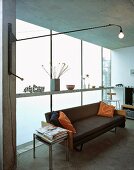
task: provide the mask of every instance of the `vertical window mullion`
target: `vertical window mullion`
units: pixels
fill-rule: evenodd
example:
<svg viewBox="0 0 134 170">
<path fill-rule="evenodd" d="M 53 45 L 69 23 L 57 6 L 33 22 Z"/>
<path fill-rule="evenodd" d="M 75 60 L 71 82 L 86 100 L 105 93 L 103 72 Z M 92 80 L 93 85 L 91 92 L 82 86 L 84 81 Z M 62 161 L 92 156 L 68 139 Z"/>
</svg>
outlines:
<svg viewBox="0 0 134 170">
<path fill-rule="evenodd" d="M 50 30 L 50 36 L 51 34 L 50 39 L 50 92 L 51 90 L 51 86 L 52 72 L 52 38 L 53 38 L 52 34 L 52 30 Z M 53 107 L 53 103 L 52 98 L 53 97 L 51 93 L 50 95 L 50 111 L 52 112 Z"/>
<path fill-rule="evenodd" d="M 101 71 L 102 81 L 101 86 L 103 87 L 103 47 L 101 47 L 101 69 L 102 73 Z M 102 92 L 101 100 L 103 100 L 103 88 L 102 89 L 101 93 Z"/>
<path fill-rule="evenodd" d="M 81 39 L 81 88 L 82 90 L 83 86 L 83 78 L 82 80 L 83 74 L 83 41 Z M 83 105 L 83 91 L 81 90 L 81 101 L 81 105 Z"/>
</svg>

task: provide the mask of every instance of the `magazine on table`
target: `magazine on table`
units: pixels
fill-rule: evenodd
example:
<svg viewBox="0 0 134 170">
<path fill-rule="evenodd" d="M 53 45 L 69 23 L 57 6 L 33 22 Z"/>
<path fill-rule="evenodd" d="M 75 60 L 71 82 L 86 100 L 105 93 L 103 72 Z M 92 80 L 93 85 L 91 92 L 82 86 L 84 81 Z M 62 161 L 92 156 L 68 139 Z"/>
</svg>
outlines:
<svg viewBox="0 0 134 170">
<path fill-rule="evenodd" d="M 67 136 L 67 130 L 63 128 L 54 126 L 50 124 L 49 124 L 45 125 L 45 126 L 38 129 L 36 131 L 49 139 L 52 140 L 58 139 L 63 137 Z"/>
</svg>

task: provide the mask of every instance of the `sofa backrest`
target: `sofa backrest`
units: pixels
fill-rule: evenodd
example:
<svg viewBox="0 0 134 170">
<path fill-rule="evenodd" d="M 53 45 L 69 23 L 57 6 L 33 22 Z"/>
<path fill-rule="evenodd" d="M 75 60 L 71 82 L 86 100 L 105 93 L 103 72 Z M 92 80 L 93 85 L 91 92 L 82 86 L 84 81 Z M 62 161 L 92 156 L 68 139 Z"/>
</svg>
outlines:
<svg viewBox="0 0 134 170">
<path fill-rule="evenodd" d="M 98 103 L 87 104 L 89 105 L 84 105 L 76 107 L 66 109 L 60 110 L 64 112 L 71 121 L 72 123 L 81 119 L 87 118 L 87 117 L 91 116 L 96 115 L 99 109 L 100 103 L 101 102 L 96 102 Z M 50 122 L 51 112 L 47 112 L 49 113 L 45 113 L 46 121 L 49 122 Z"/>
</svg>

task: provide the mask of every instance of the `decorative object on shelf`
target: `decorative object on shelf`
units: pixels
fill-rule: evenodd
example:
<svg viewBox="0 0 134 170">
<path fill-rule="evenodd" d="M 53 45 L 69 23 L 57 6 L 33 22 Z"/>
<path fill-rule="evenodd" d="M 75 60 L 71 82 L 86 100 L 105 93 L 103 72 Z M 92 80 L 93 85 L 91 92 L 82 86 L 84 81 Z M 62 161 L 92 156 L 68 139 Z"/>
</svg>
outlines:
<svg viewBox="0 0 134 170">
<path fill-rule="evenodd" d="M 66 85 L 66 88 L 69 90 L 73 90 L 75 87 L 75 85 Z"/>
<path fill-rule="evenodd" d="M 130 69 L 130 75 L 134 75 L 134 69 Z"/>
<path fill-rule="evenodd" d="M 60 78 L 64 73 L 65 75 L 65 71 L 66 73 L 69 69 L 68 70 L 68 65 L 65 63 L 58 63 L 58 65 L 56 66 L 52 66 L 51 69 L 52 77 L 51 75 L 43 65 L 42 66 L 42 67 L 49 76 L 51 79 L 51 84 L 50 82 L 51 87 L 51 91 L 60 91 Z"/>
<path fill-rule="evenodd" d="M 104 86 L 99 86 L 99 88 L 104 88 Z"/>
<path fill-rule="evenodd" d="M 60 91 L 60 79 L 51 79 L 51 91 Z"/>
<path fill-rule="evenodd" d="M 92 86 L 92 88 L 95 88 L 97 86 Z"/>
<path fill-rule="evenodd" d="M 82 77 L 83 81 L 83 88 L 85 89 L 86 88 L 90 88 L 89 75 L 90 74 L 86 74 L 85 77 Z"/>
<path fill-rule="evenodd" d="M 86 74 L 86 87 L 89 88 L 90 88 L 89 75 L 90 74 Z"/>
<path fill-rule="evenodd" d="M 24 88 L 24 92 L 27 93 L 25 92 L 35 93 L 40 92 L 40 93 L 44 92 L 45 88 L 46 87 L 33 85 L 33 87 L 29 85 L 29 86 Z"/>
<path fill-rule="evenodd" d="M 123 87 L 123 84 L 117 84 L 114 86 L 119 87 Z"/>
<path fill-rule="evenodd" d="M 60 78 L 64 73 L 65 75 L 65 71 L 66 73 L 69 69 L 67 64 L 65 63 L 58 63 L 58 65 L 56 66 L 52 66 L 51 69 L 52 75 L 52 79 L 60 79 Z M 51 77 L 49 71 L 47 71 L 47 70 L 44 66 L 43 64 L 42 67 L 49 76 Z"/>
<path fill-rule="evenodd" d="M 82 87 L 84 90 L 86 88 L 85 79 L 86 78 L 82 77 L 83 82 Z"/>
</svg>

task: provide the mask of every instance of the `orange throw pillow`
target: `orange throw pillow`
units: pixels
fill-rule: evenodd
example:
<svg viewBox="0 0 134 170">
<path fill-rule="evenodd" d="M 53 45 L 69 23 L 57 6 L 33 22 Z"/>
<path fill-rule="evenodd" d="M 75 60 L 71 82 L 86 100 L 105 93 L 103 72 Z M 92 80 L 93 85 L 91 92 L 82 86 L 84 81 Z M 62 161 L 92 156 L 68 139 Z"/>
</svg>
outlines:
<svg viewBox="0 0 134 170">
<path fill-rule="evenodd" d="M 103 102 L 100 102 L 100 105 L 99 110 L 97 115 L 101 116 L 112 117 L 113 117 L 115 107 L 111 105 L 109 105 Z"/>
<path fill-rule="evenodd" d="M 68 117 L 63 113 L 65 112 L 60 111 L 59 114 L 59 118 L 58 119 L 62 126 L 67 129 L 73 132 L 74 133 L 76 133 L 76 131 Z"/>
</svg>

